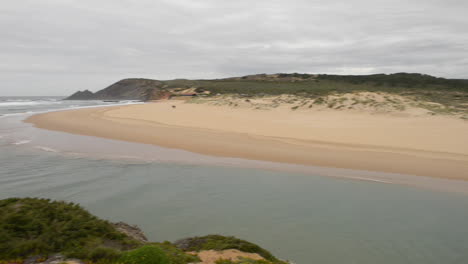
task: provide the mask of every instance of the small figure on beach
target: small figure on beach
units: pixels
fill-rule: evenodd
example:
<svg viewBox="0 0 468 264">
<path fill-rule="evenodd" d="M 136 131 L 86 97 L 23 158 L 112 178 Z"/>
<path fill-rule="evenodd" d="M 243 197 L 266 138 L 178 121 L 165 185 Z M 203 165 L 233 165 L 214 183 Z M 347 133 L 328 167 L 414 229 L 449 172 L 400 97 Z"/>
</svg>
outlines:
<svg viewBox="0 0 468 264">
<path fill-rule="evenodd" d="M 171 107 L 175 109 L 177 107 L 175 105 L 171 105 L 173 106 Z"/>
</svg>

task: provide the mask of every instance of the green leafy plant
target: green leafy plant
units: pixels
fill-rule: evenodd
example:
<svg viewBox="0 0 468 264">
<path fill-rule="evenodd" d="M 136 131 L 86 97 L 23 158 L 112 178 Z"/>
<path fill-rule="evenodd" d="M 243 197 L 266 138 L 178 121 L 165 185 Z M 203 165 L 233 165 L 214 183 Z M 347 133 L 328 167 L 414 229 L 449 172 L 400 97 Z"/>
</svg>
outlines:
<svg viewBox="0 0 468 264">
<path fill-rule="evenodd" d="M 167 241 L 166 242 L 160 243 L 151 243 L 151 245 L 155 245 L 161 248 L 166 254 L 169 259 L 171 264 L 178 264 L 195 263 L 200 262 L 200 259 L 196 256 L 188 254 L 181 250 L 171 243 Z"/>
<path fill-rule="evenodd" d="M 119 263 L 124 264 L 171 264 L 170 260 L 164 251 L 160 247 L 153 245 L 147 245 L 124 253 L 120 259 L 119 258 Z"/>
<path fill-rule="evenodd" d="M 55 201 L 47 199 L 21 198 L 0 199 L 0 259 L 24 258 L 30 255 L 45 255 L 60 252 L 68 256 L 85 259 L 90 258 L 97 260 L 101 256 L 116 256 L 117 251 L 136 247 L 140 243 L 117 231 L 111 224 L 92 215 L 77 204 Z M 106 249 L 106 245 L 113 245 L 114 250 Z"/>
</svg>

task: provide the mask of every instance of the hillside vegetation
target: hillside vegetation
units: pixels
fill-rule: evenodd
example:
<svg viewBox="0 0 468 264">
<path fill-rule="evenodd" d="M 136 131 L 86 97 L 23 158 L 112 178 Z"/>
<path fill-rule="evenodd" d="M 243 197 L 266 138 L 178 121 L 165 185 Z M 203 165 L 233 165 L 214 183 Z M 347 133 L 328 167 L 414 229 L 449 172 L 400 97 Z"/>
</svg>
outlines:
<svg viewBox="0 0 468 264">
<path fill-rule="evenodd" d="M 27 260 L 28 264 L 39 263 L 80 263 L 123 264 L 176 264 L 201 263 L 196 253 L 206 250 L 214 250 L 235 249 L 243 252 L 256 253 L 264 258 L 260 263 L 271 264 L 283 264 L 287 263 L 276 259 L 271 253 L 255 244 L 233 237 L 227 237 L 219 235 L 183 239 L 176 243 L 166 242 L 159 243 L 136 240 L 120 231 L 115 226 L 122 227 L 122 223 L 116 224 L 95 217 L 77 204 L 36 198 L 11 198 L 0 201 L 0 264 L 12 263 L 21 264 Z M 230 259 L 235 263 L 239 261 Z"/>
<path fill-rule="evenodd" d="M 285 94 L 322 95 L 330 93 L 340 93 L 358 91 L 383 92 L 400 92 L 435 91 L 468 92 L 468 81 L 451 79 L 439 78 L 428 75 L 404 73 L 367 75 L 314 75 L 293 73 L 295 74 L 278 74 L 268 75 L 264 74 L 215 80 L 178 80 L 166 81 L 167 88 L 184 87 L 196 87 L 208 90 L 214 93 L 249 94 L 253 95 L 263 94 L 272 95 Z"/>
<path fill-rule="evenodd" d="M 98 254 L 107 251 L 111 253 L 115 250 L 124 250 L 133 248 L 141 244 L 119 232 L 108 222 L 97 218 L 76 204 L 40 199 L 27 198 L 21 199 L 13 198 L 0 201 L 0 259 L 20 258 L 32 255 L 45 255 L 60 252 L 72 257 L 81 258 L 94 258 L 94 254 Z"/>
<path fill-rule="evenodd" d="M 468 80 L 453 80 L 433 77 L 428 75 L 399 73 L 388 75 L 384 74 L 361 76 L 322 75 L 292 74 L 258 75 L 247 77 L 208 81 L 185 81 L 181 80 L 170 82 L 170 87 L 181 86 L 195 86 L 199 89 L 209 91 L 212 98 L 210 103 L 235 106 L 244 104 L 246 100 L 258 109 L 274 108 L 282 104 L 289 104 L 290 108 L 294 110 L 311 108 L 318 109 L 324 108 L 340 110 L 347 110 L 351 109 L 375 112 L 397 112 L 404 111 L 410 108 L 418 108 L 431 115 L 438 114 L 453 114 L 465 119 L 468 119 Z M 256 101 L 268 102 L 254 105 Z"/>
<path fill-rule="evenodd" d="M 261 95 L 295 94 L 317 96 L 332 93 L 345 93 L 357 91 L 404 93 L 439 92 L 447 91 L 451 92 L 468 93 L 468 80 L 463 80 L 439 78 L 428 75 L 412 73 L 380 74 L 370 75 L 323 75 L 301 74 L 297 73 L 289 74 L 279 73 L 281 74 L 262 74 L 231 78 L 208 80 L 193 80 L 181 79 L 162 81 L 143 79 L 125 79 L 117 82 L 106 88 L 95 93 L 95 99 L 138 98 L 143 99 L 148 89 L 158 89 L 163 90 L 196 88 L 209 91 L 213 94 L 238 94 Z"/>
<path fill-rule="evenodd" d="M 143 79 L 124 79 L 100 91 L 93 93 L 86 91 L 76 93 L 67 99 L 87 100 L 91 99 L 106 100 L 126 100 L 130 99 L 147 101 L 171 98 L 171 95 L 183 94 L 188 95 L 197 94 L 206 97 L 216 98 L 221 95 L 228 95 L 236 97 L 262 97 L 288 95 L 308 99 L 311 104 L 324 102 L 331 105 L 333 109 L 340 105 L 332 102 L 337 97 L 368 92 L 373 93 L 379 93 L 389 96 L 403 97 L 413 105 L 420 104 L 419 106 L 437 114 L 457 114 L 463 117 L 468 116 L 468 80 L 438 78 L 428 75 L 413 73 L 380 74 L 368 75 L 319 75 L 294 73 L 290 74 L 280 73 L 278 74 L 261 74 L 230 78 L 210 80 L 193 80 L 181 79 L 162 81 Z M 369 100 L 358 100 L 357 106 L 363 106 L 360 102 Z M 346 104 L 341 107 L 342 110 L 347 109 Z M 388 102 L 378 102 L 382 105 Z"/>
</svg>

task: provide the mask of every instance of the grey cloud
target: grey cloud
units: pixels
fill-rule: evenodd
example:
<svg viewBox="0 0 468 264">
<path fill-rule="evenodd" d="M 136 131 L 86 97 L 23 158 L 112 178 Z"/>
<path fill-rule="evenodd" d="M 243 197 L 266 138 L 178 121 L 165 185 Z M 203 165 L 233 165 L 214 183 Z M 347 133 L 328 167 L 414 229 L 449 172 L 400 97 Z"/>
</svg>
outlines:
<svg viewBox="0 0 468 264">
<path fill-rule="evenodd" d="M 267 0 L 248 1 L 192 0 L 20 0 L 3 3 L 0 7 L 0 81 L 0 95 L 29 94 L 67 95 L 78 89 L 96 90 L 121 78 L 140 77 L 167 79 L 180 77 L 193 78 L 212 78 L 266 72 L 293 72 L 360 74 L 407 71 L 425 73 L 446 77 L 468 78 L 466 71 L 468 64 L 468 18 L 465 14 L 468 9 L 468 2 L 455 0 L 356 0 L 350 1 L 326 0 L 293 0 L 289 1 Z"/>
</svg>

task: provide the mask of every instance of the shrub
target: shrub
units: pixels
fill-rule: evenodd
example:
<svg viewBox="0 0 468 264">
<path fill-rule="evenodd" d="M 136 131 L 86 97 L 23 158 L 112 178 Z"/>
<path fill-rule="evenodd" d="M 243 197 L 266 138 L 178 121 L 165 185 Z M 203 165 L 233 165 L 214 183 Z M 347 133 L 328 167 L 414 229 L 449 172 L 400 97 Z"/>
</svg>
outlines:
<svg viewBox="0 0 468 264">
<path fill-rule="evenodd" d="M 125 252 L 119 260 L 119 263 L 126 264 L 170 264 L 169 259 L 164 251 L 160 247 L 152 245 L 147 245 L 131 251 Z"/>
<path fill-rule="evenodd" d="M 101 259 L 105 259 L 109 261 L 117 260 L 121 255 L 121 252 L 117 250 L 111 248 L 103 247 L 98 247 L 89 252 L 89 253 L 86 259 L 92 260 L 93 261 L 97 261 Z"/>
<path fill-rule="evenodd" d="M 188 254 L 187 254 L 183 251 L 171 243 L 166 241 L 167 242 L 161 243 L 152 243 L 152 245 L 155 245 L 160 247 L 166 254 L 169 259 L 171 264 L 181 264 L 192 263 L 196 263 L 200 262 L 200 259 L 196 256 Z"/>
<path fill-rule="evenodd" d="M 117 231 L 111 224 L 92 215 L 77 204 L 55 201 L 51 201 L 47 199 L 23 198 L 11 198 L 0 201 L 0 259 L 7 259 L 22 258 L 32 255 L 45 255 L 60 252 L 68 256 L 80 258 L 87 258 L 90 253 L 95 250 L 93 258 L 98 259 L 99 255 L 110 254 L 110 249 L 102 249 L 103 243 L 115 245 L 115 249 L 131 249 L 140 243 Z"/>
</svg>

